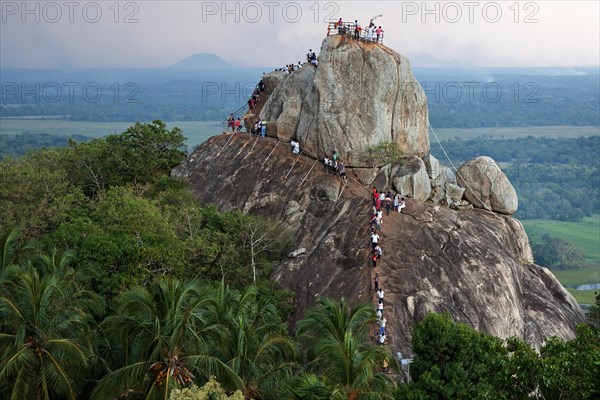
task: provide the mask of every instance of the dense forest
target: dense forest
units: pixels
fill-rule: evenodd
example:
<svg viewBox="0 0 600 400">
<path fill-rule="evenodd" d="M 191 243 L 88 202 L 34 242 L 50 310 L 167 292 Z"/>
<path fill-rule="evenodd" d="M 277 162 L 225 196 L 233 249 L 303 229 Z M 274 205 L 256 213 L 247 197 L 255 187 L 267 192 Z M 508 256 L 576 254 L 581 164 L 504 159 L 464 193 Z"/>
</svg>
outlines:
<svg viewBox="0 0 600 400">
<path fill-rule="evenodd" d="M 35 133 L 25 132 L 19 135 L 0 135 L 0 160 L 6 157 L 19 157 L 24 155 L 30 151 L 44 148 L 57 147 L 62 147 L 67 146 L 70 140 L 82 142 L 90 140 L 90 138 L 82 135 L 65 136 L 57 135 L 53 135 L 45 133 Z"/>
<path fill-rule="evenodd" d="M 531 137 L 512 139 L 503 139 L 481 138 L 469 140 L 455 139 L 445 140 L 441 143 L 454 164 L 458 166 L 464 162 L 481 155 L 490 156 L 500 164 L 517 191 L 519 198 L 519 208 L 515 216 L 520 219 L 549 219 L 565 221 L 580 221 L 583 217 L 600 213 L 600 205 L 597 200 L 600 196 L 600 136 L 569 139 L 563 138 Z M 19 157 L 34 149 L 67 145 L 70 140 L 87 141 L 85 136 L 64 137 L 45 134 L 28 134 L 18 135 L 0 135 L 0 160 L 4 157 Z M 443 163 L 449 164 L 438 143 L 434 141 L 431 145 L 431 152 Z"/>
<path fill-rule="evenodd" d="M 145 80 L 119 82 L 94 80 L 92 76 L 72 82 L 52 81 L 37 81 L 3 82 L 0 86 L 0 118 L 32 116 L 58 118 L 75 121 L 150 121 L 156 118 L 169 121 L 220 121 L 231 112 L 246 104 L 260 75 L 260 71 L 238 71 L 238 79 L 222 73 L 209 74 L 198 72 L 196 78 L 187 75 L 185 79 Z M 600 75 L 591 73 L 579 76 L 561 76 L 493 74 L 482 79 L 479 73 L 465 74 L 463 79 L 447 79 L 441 73 L 425 74 L 419 79 L 428 98 L 430 124 L 436 128 L 518 127 L 537 126 L 596 126 L 600 124 L 598 88 L 600 84 Z"/>
<path fill-rule="evenodd" d="M 0 163 L 0 399 L 155 399 L 186 400 L 215 399 L 431 399 L 483 398 L 506 399 L 594 399 L 600 395 L 600 332 L 592 325 L 579 325 L 576 338 L 570 341 L 550 338 L 539 353 L 519 339 L 500 340 L 451 321 L 447 316 L 430 315 L 416 325 L 412 343 L 414 355 L 410 369 L 411 383 L 404 383 L 405 371 L 387 346 L 375 346 L 370 335 L 375 316 L 372 305 L 352 305 L 323 298 L 290 330 L 285 321 L 294 303 L 293 293 L 273 289 L 269 279 L 273 264 L 287 255 L 291 236 L 287 229 L 274 222 L 197 203 L 186 183 L 169 177 L 170 170 L 186 157 L 183 137 L 177 127 L 169 131 L 160 120 L 149 124 L 137 123 L 124 132 L 82 143 L 71 139 L 66 147 L 32 151 L 19 158 L 5 157 Z M 598 323 L 598 308 L 593 308 L 589 320 Z"/>
<path fill-rule="evenodd" d="M 478 156 L 489 156 L 499 163 L 516 190 L 519 198 L 519 206 L 515 217 L 521 219 L 549 219 L 567 221 L 579 221 L 584 217 L 600 212 L 600 145 L 600 136 L 570 139 L 541 137 L 530 137 L 514 139 L 498 139 L 482 138 L 471 140 L 452 139 L 440 142 L 456 166 Z M 443 164 L 448 162 L 438 143 L 431 143 L 431 151 Z"/>
</svg>

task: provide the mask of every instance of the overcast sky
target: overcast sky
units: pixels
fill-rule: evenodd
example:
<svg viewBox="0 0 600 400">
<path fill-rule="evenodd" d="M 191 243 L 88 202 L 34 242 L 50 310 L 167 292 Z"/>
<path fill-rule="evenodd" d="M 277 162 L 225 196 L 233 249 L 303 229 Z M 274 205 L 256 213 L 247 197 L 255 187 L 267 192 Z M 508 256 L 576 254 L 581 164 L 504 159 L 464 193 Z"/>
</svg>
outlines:
<svg viewBox="0 0 600 400">
<path fill-rule="evenodd" d="M 0 44 L 0 67 L 156 67 L 169 66 L 194 53 L 214 53 L 231 63 L 246 66 L 277 66 L 301 60 L 309 48 L 318 50 L 326 31 L 325 21 L 341 18 L 365 24 L 374 16 L 382 14 L 375 22 L 385 30 L 385 44 L 397 51 L 408 56 L 413 66 L 453 67 L 508 67 L 587 66 L 600 64 L 600 10 L 599 1 L 421 1 L 258 1 L 254 2 L 190 1 L 55 1 L 12 1 L 0 0 L 1 11 Z"/>
</svg>

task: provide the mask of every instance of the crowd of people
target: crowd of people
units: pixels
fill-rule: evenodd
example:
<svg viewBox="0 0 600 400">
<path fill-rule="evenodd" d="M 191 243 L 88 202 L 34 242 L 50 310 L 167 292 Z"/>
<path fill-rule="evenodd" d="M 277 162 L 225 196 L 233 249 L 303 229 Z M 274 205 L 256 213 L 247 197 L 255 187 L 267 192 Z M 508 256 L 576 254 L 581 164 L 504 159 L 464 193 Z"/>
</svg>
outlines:
<svg viewBox="0 0 600 400">
<path fill-rule="evenodd" d="M 378 192 L 376 187 L 373 187 L 372 194 L 372 205 L 370 221 L 371 227 L 371 249 L 370 256 L 372 267 L 376 271 L 376 268 L 381 259 L 383 252 L 381 247 L 380 234 L 382 232 L 384 208 L 386 212 L 386 218 L 393 211 L 402 213 L 402 209 L 406 207 L 405 199 L 397 193 L 393 195 L 390 191 L 386 192 Z M 384 292 L 381 286 L 380 281 L 379 273 L 375 272 L 374 281 L 374 286 L 377 296 L 378 301 L 376 310 L 377 322 L 379 328 L 376 334 L 378 343 L 384 345 L 387 338 L 385 329 L 387 321 L 383 315 L 384 307 Z"/>
<path fill-rule="evenodd" d="M 323 160 L 325 170 L 328 174 L 332 174 L 338 176 L 345 182 L 347 181 L 345 166 L 341 161 L 337 152 L 333 151 L 331 158 L 326 156 Z"/>
<path fill-rule="evenodd" d="M 232 132 L 239 131 L 240 131 L 242 127 L 240 118 L 238 117 L 237 119 L 235 118 L 233 113 L 232 113 L 228 116 L 227 120 L 227 124 L 230 129 L 231 127 Z"/>
<path fill-rule="evenodd" d="M 339 20 L 335 24 L 335 28 L 337 28 L 339 34 L 344 34 L 351 35 L 358 40 L 363 39 L 368 42 L 374 42 L 378 43 L 382 42 L 384 32 L 381 26 L 376 26 L 372 19 L 368 26 L 364 28 L 359 24 L 358 20 L 355 20 L 354 23 L 344 23 L 343 19 L 339 17 Z M 328 36 L 330 32 L 328 29 Z"/>
<path fill-rule="evenodd" d="M 310 48 L 309 51 L 306 55 L 306 63 L 299 61 L 296 63 L 287 64 L 283 67 L 274 69 L 277 71 L 282 71 L 289 74 L 300 69 L 304 65 L 307 63 L 309 64 L 318 65 L 318 60 L 315 52 Z"/>
</svg>

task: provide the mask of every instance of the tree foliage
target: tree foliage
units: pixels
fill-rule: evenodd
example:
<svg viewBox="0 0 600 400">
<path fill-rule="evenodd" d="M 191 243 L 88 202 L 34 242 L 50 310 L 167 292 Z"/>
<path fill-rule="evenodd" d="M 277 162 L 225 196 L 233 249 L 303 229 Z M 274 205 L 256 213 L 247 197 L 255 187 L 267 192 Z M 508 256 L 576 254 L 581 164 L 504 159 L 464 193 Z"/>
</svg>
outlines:
<svg viewBox="0 0 600 400">
<path fill-rule="evenodd" d="M 398 143 L 384 141 L 377 144 L 366 148 L 361 156 L 362 160 L 373 167 L 381 166 L 399 161 L 402 155 Z"/>
<path fill-rule="evenodd" d="M 577 327 L 577 338 L 569 341 L 551 337 L 541 349 L 539 354 L 526 343 L 514 337 L 505 341 L 476 331 L 466 325 L 453 323 L 448 316 L 431 314 L 416 325 L 413 340 L 414 361 L 411 368 L 412 383 L 400 387 L 396 399 L 459 399 L 463 398 L 486 399 L 594 399 L 600 392 L 600 385 L 597 381 L 600 371 L 600 332 L 585 323 Z"/>
<path fill-rule="evenodd" d="M 294 382 L 305 390 L 328 393 L 327 398 L 370 399 L 380 399 L 391 398 L 392 385 L 387 375 L 383 373 L 381 367 L 385 359 L 394 366 L 394 362 L 387 347 L 370 345 L 367 337 L 370 328 L 375 320 L 375 312 L 372 305 L 357 305 L 351 308 L 343 298 L 339 303 L 328 299 L 319 300 L 317 306 L 309 310 L 306 315 L 298 324 L 298 336 L 307 351 L 308 362 L 306 369 L 308 374 L 302 375 L 302 382 Z M 286 398 L 296 398 L 300 393 L 291 388 L 283 392 Z"/>
<path fill-rule="evenodd" d="M 11 273 L 2 275 L 0 286 L 0 394 L 12 399 L 55 398 L 75 399 L 85 377 L 96 357 L 95 338 L 96 319 L 102 316 L 104 304 L 101 298 L 81 285 L 75 278 L 73 269 L 67 267 L 68 262 L 61 262 L 45 273 L 32 265 L 14 266 Z"/>
<path fill-rule="evenodd" d="M 597 200 L 600 195 L 600 165 L 598 155 L 600 151 L 600 135 L 591 137 L 569 138 L 536 137 L 530 136 L 516 139 L 485 137 L 465 140 L 456 138 L 442 141 L 442 145 L 456 166 L 481 155 L 489 156 L 502 165 L 503 170 L 515 188 L 519 197 L 519 208 L 515 216 L 520 219 L 549 219 L 565 221 L 580 221 L 584 217 L 600 213 L 600 205 Z M 446 157 L 437 143 L 431 143 L 431 153 L 445 163 Z"/>
<path fill-rule="evenodd" d="M 582 251 L 575 245 L 563 239 L 547 235 L 543 235 L 540 242 L 532 242 L 532 249 L 536 263 L 546 267 L 553 268 L 567 269 L 580 267 L 583 264 L 585 257 Z"/>
</svg>

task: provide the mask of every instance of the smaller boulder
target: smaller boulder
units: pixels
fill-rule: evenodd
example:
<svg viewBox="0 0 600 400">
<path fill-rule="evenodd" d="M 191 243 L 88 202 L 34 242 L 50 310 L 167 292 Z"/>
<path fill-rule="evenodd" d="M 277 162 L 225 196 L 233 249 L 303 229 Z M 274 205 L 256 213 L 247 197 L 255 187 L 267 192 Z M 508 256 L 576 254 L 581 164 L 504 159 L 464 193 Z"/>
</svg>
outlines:
<svg viewBox="0 0 600 400">
<path fill-rule="evenodd" d="M 518 207 L 518 198 L 515 189 L 495 161 L 491 157 L 482 156 L 471 160 L 459 167 L 457 175 L 457 181 L 460 186 L 465 188 L 464 198 L 478 208 L 482 208 L 509 215 L 515 213 Z"/>
<path fill-rule="evenodd" d="M 440 204 L 440 203 L 446 196 L 446 194 L 443 186 L 435 186 L 432 191 L 431 198 L 431 199 L 434 204 Z"/>
<path fill-rule="evenodd" d="M 413 156 L 403 159 L 402 164 L 391 169 L 390 176 L 394 190 L 404 196 L 410 197 L 422 201 L 426 201 L 431 195 L 431 185 L 425 164 L 422 159 L 416 156 Z"/>
<path fill-rule="evenodd" d="M 465 189 L 457 185 L 450 183 L 446 184 L 446 201 L 449 206 L 456 205 L 460 204 L 464 194 Z"/>
<path fill-rule="evenodd" d="M 426 168 L 428 174 L 431 179 L 435 179 L 440 175 L 442 171 L 441 168 L 443 167 L 440 163 L 433 155 L 429 154 L 423 158 Z"/>
<path fill-rule="evenodd" d="M 283 215 L 288 216 L 297 212 L 300 211 L 301 207 L 299 203 L 293 200 L 290 200 L 286 205 L 285 211 Z"/>
<path fill-rule="evenodd" d="M 289 259 L 290 258 L 295 258 L 301 255 L 306 253 L 306 248 L 299 248 L 288 254 Z"/>
<path fill-rule="evenodd" d="M 267 94 L 272 94 L 276 88 L 279 84 L 286 76 L 285 72 L 281 71 L 274 71 L 269 73 L 262 76 L 263 83 L 265 84 L 265 90 Z"/>
</svg>

